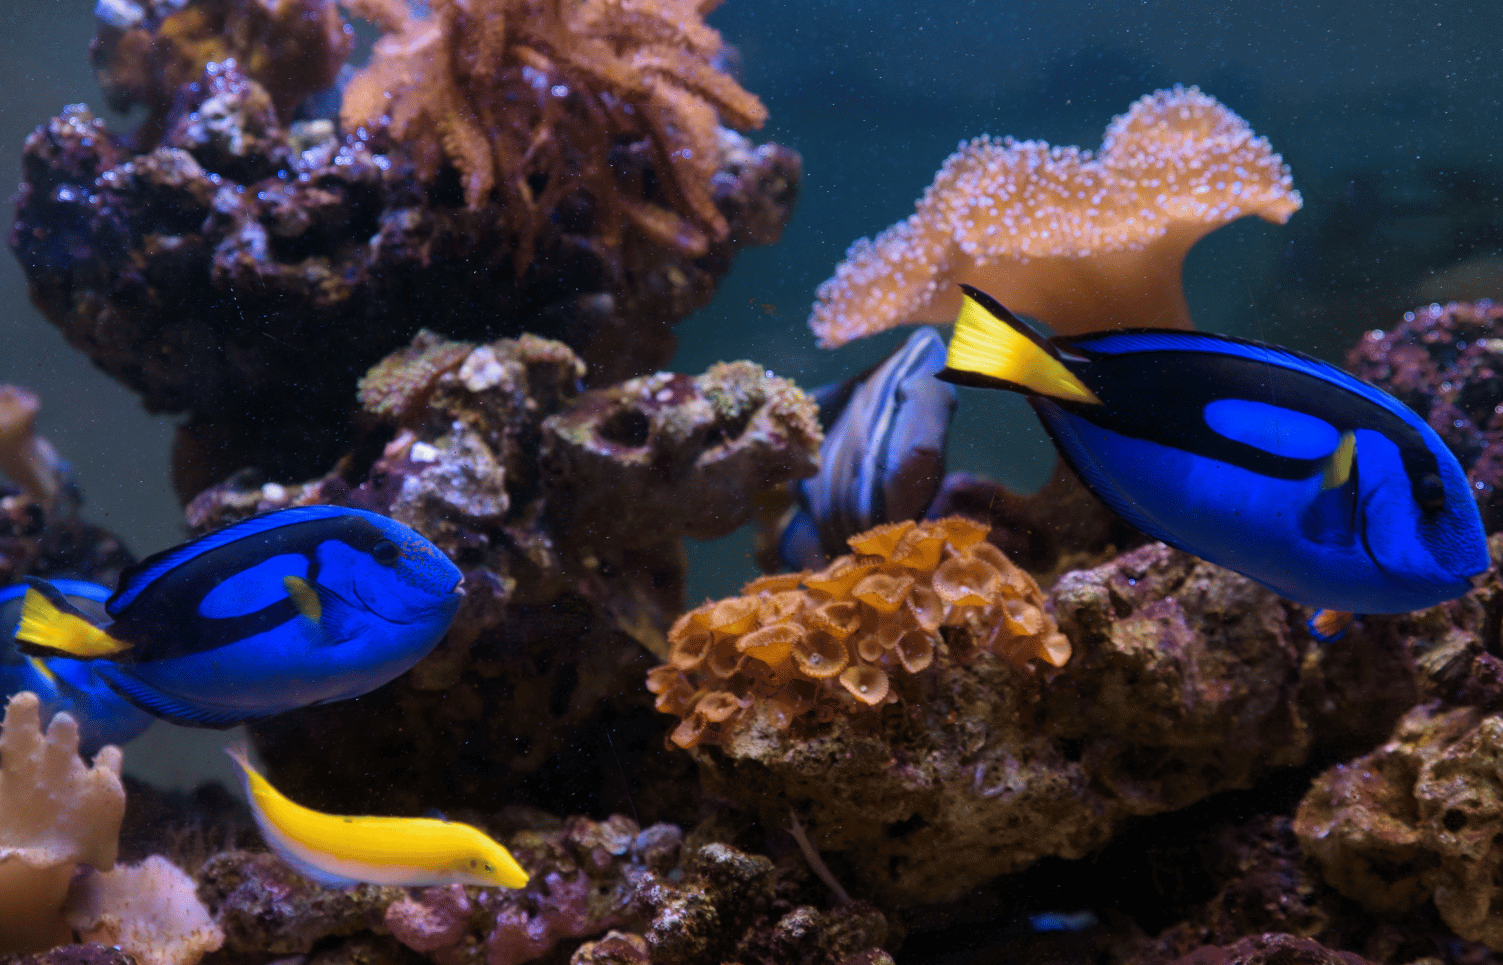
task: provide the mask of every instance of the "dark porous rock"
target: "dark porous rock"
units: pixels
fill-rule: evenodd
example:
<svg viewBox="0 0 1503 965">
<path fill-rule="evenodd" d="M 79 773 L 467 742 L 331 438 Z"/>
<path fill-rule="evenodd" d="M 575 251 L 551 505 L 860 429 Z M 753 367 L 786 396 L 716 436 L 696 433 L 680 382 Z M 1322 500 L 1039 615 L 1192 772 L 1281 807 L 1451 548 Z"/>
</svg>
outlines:
<svg viewBox="0 0 1503 965">
<path fill-rule="evenodd" d="M 405 895 L 405 889 L 360 885 L 353 888 L 326 888 L 311 882 L 272 855 L 263 852 L 229 851 L 217 854 L 204 863 L 197 875 L 199 896 L 225 934 L 224 954 L 305 954 L 326 938 L 348 936 L 370 929 L 372 922 L 379 922 L 385 907 Z"/>
<path fill-rule="evenodd" d="M 277 90 L 278 71 L 251 69 L 246 58 L 227 57 L 196 66 L 165 105 L 159 90 L 129 94 L 161 112 L 162 137 L 138 137 L 135 150 L 110 135 L 85 108 L 71 108 L 28 138 L 11 242 L 41 312 L 102 369 L 140 394 L 148 411 L 186 414 L 177 444 L 175 482 L 184 501 L 248 465 L 283 483 L 321 473 L 357 441 L 354 387 L 364 371 L 426 327 L 450 338 L 483 341 L 529 331 L 564 341 L 586 362 L 588 383 L 600 387 L 653 371 L 670 361 L 675 346 L 672 324 L 707 303 L 740 247 L 773 241 L 790 215 L 801 173 L 798 154 L 723 131 L 712 196 L 730 231 L 698 256 L 650 242 L 606 243 L 606 230 L 566 218 L 540 220 L 545 229 L 521 252 L 516 231 L 494 200 L 467 208 L 452 169 L 427 184 L 403 149 L 363 130 L 342 134 L 326 119 L 288 124 Z"/>
<path fill-rule="evenodd" d="M 1382 915 L 1406 911 L 1431 900 L 1443 921 L 1460 937 L 1503 952 L 1503 783 L 1498 779 L 1503 762 L 1503 717 L 1471 707 L 1447 708 L 1430 703 L 1414 708 L 1397 726 L 1388 742 L 1368 755 L 1328 770 L 1317 780 L 1300 805 L 1294 827 L 1306 852 L 1317 862 L 1326 881 L 1343 894 Z"/>
<path fill-rule="evenodd" d="M 1268 933 L 1246 938 L 1225 947 L 1203 947 L 1179 959 L 1174 965 L 1374 965 L 1370 960 L 1350 952 L 1332 950 L 1310 939 L 1279 933 Z"/>
<path fill-rule="evenodd" d="M 726 534 L 752 518 L 752 495 L 783 481 L 812 475 L 817 469 L 821 436 L 815 404 L 791 383 L 750 362 L 718 363 L 698 378 L 662 372 L 585 394 L 565 411 L 545 421 L 542 460 L 552 513 L 563 533 L 590 546 L 640 548 L 683 537 L 709 539 Z"/>
<path fill-rule="evenodd" d="M 94 943 L 64 945 L 41 953 L 0 956 L 0 965 L 138 965 L 136 958 L 118 947 L 110 947 Z"/>
</svg>

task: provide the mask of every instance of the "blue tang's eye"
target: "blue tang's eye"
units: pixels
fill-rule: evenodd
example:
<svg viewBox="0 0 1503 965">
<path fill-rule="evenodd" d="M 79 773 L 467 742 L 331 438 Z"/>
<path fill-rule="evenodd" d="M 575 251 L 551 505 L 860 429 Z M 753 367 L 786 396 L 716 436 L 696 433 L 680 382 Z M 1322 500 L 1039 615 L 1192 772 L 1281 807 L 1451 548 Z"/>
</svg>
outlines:
<svg viewBox="0 0 1503 965">
<path fill-rule="evenodd" d="M 400 557 L 400 550 L 396 543 L 387 539 L 381 539 L 371 550 L 372 557 L 379 563 L 386 566 L 395 565 Z"/>
<path fill-rule="evenodd" d="M 1435 511 L 1443 508 L 1445 504 L 1445 494 L 1443 482 L 1437 474 L 1431 473 L 1420 478 L 1416 487 L 1416 500 L 1422 508 L 1428 511 Z"/>
</svg>

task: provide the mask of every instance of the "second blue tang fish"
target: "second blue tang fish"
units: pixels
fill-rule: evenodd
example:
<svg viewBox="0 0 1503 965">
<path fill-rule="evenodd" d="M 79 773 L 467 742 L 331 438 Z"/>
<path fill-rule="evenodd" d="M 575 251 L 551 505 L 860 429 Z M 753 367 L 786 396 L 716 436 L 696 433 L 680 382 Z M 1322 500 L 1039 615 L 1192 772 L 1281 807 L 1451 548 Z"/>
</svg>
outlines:
<svg viewBox="0 0 1503 965">
<path fill-rule="evenodd" d="M 106 744 L 123 744 L 144 732 L 155 718 L 118 695 L 93 669 L 94 663 L 61 657 L 40 657 L 24 655 L 15 647 L 15 635 L 21 615 L 23 597 L 28 590 L 27 584 L 17 584 L 0 589 L 0 695 L 6 698 L 24 690 L 36 693 L 41 703 L 41 717 L 44 728 L 56 713 L 68 712 L 79 724 L 80 751 L 87 759 Z M 49 581 L 72 605 L 97 619 L 107 620 L 103 605 L 113 591 L 106 586 L 80 580 L 54 579 Z"/>
<path fill-rule="evenodd" d="M 104 608 L 111 622 L 89 619 L 46 582 L 31 579 L 16 642 L 36 653 L 87 660 L 92 672 L 133 703 L 171 722 L 190 726 L 227 727 L 301 707 L 351 698 L 389 682 L 430 652 L 446 631 L 459 605 L 461 573 L 441 551 L 414 530 L 378 514 L 340 507 L 312 506 L 285 510 L 249 519 L 144 560 L 126 572 Z"/>
<path fill-rule="evenodd" d="M 833 557 L 848 551 L 847 538 L 885 523 L 921 518 L 935 497 L 945 473 L 947 436 L 955 405 L 955 389 L 933 377 L 945 366 L 945 346 L 937 331 L 926 326 L 915 331 L 904 344 L 876 366 L 844 382 L 818 388 L 810 392 L 819 406 L 825 440 L 821 448 L 819 473 L 795 486 L 801 508 L 788 522 L 780 538 L 779 556 L 792 569 L 820 569 Z"/>
<path fill-rule="evenodd" d="M 941 379 L 962 384 L 1024 392 L 1064 458 L 1087 487 L 1125 520 L 1154 538 L 1250 577 L 1289 599 L 1309 606 L 1353 613 L 1399 613 L 1428 607 L 1468 592 L 1471 577 L 1489 568 L 1488 550 L 1478 508 L 1457 460 L 1425 422 L 1394 398 L 1325 363 L 1276 346 L 1194 332 L 1142 329 L 1045 340 L 984 293 L 965 285 L 966 296 Z"/>
</svg>

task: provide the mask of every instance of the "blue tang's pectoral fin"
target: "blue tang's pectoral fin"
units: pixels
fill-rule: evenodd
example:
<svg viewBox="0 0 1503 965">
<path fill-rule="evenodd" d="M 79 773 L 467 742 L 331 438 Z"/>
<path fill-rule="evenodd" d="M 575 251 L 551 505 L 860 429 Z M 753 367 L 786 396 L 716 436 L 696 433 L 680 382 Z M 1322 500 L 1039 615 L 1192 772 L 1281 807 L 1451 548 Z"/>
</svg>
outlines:
<svg viewBox="0 0 1503 965">
<path fill-rule="evenodd" d="M 1345 635 L 1355 620 L 1355 615 L 1349 612 L 1320 609 L 1307 621 L 1307 627 L 1312 636 L 1319 642 L 1328 643 L 1339 639 Z"/>
<path fill-rule="evenodd" d="M 1349 546 L 1361 537 L 1361 522 L 1354 434 L 1349 431 L 1342 434 L 1337 448 L 1325 462 L 1322 471 L 1322 490 L 1300 514 L 1301 535 L 1315 544 Z"/>
<path fill-rule="evenodd" d="M 328 642 L 347 640 L 356 629 L 353 620 L 357 610 L 340 596 L 321 584 L 312 583 L 298 576 L 287 576 L 282 580 L 301 615 L 319 627 Z"/>
</svg>

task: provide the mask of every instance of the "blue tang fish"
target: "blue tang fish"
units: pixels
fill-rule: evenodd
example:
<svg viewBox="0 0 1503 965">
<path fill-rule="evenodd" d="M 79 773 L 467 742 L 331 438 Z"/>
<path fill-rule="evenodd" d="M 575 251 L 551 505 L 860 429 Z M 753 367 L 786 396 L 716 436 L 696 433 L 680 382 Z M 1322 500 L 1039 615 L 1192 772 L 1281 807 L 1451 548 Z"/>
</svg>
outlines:
<svg viewBox="0 0 1503 965">
<path fill-rule="evenodd" d="M 848 380 L 813 390 L 825 432 L 819 473 L 797 484 L 800 509 L 784 528 L 778 553 L 793 569 L 824 567 L 829 558 L 848 551 L 847 538 L 881 524 L 922 517 L 937 493 L 945 472 L 947 434 L 956 403 L 955 388 L 934 378 L 945 366 L 945 345 L 937 331 L 926 326 L 915 331 L 904 344 L 876 366 Z"/>
<path fill-rule="evenodd" d="M 306 706 L 345 699 L 368 692 L 404 672 L 432 650 L 448 628 L 461 598 L 461 573 L 444 554 L 414 530 L 376 513 L 337 507 L 312 505 L 251 518 L 147 559 L 128 570 L 104 607 L 111 623 L 89 619 L 46 582 L 30 579 L 16 641 L 30 652 L 88 660 L 91 671 L 131 702 L 175 724 L 222 728 Z"/>
<path fill-rule="evenodd" d="M 22 654 L 15 646 L 15 633 L 21 616 L 22 600 L 29 587 L 23 583 L 0 589 L 0 697 L 6 698 L 24 690 L 36 693 L 41 702 L 41 718 L 44 725 L 58 712 L 68 712 L 79 724 L 81 754 L 90 758 L 105 744 L 123 744 L 144 732 L 155 719 L 115 693 L 92 669 L 92 663 L 60 657 L 41 658 Z M 80 580 L 56 579 L 49 581 L 74 606 L 99 620 L 107 620 L 103 605 L 113 591 L 107 587 Z"/>
<path fill-rule="evenodd" d="M 1457 460 L 1424 421 L 1393 397 L 1323 362 L 1277 346 L 1194 332 L 1140 329 L 1045 340 L 982 291 L 962 285 L 966 295 L 941 379 L 959 384 L 1006 389 L 1026 394 L 1064 459 L 1093 493 L 1129 523 L 1161 541 L 1243 574 L 1289 599 L 1328 611 L 1394 613 L 1424 608 L 1466 593 L 1471 577 L 1488 569 L 1489 557 L 1479 511 Z"/>
</svg>

